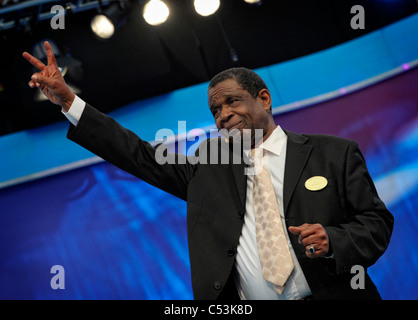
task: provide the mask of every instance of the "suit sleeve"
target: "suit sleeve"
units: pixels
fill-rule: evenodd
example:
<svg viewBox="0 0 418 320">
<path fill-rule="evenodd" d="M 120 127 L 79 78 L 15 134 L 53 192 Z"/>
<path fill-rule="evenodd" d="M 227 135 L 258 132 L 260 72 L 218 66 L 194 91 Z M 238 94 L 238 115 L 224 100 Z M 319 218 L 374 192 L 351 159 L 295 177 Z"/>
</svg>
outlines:
<svg viewBox="0 0 418 320">
<path fill-rule="evenodd" d="M 166 147 L 161 144 L 154 147 L 150 144 L 140 139 L 136 134 L 129 130 L 124 128 L 111 118 L 87 104 L 76 127 L 71 124 L 66 137 L 107 161 L 128 172 L 150 184 L 174 195 L 182 199 L 186 200 L 187 196 L 187 187 L 189 179 L 193 176 L 194 170 L 194 166 L 185 155 L 168 153 Z M 156 154 L 160 154 L 165 159 L 171 161 L 157 161 Z"/>
<path fill-rule="evenodd" d="M 355 142 L 350 142 L 347 150 L 345 162 L 345 175 L 346 215 L 345 222 L 336 226 L 329 226 L 325 228 L 329 236 L 336 263 L 337 273 L 349 272 L 352 266 L 357 264 L 366 268 L 374 264 L 377 260 L 385 251 L 389 243 L 393 227 L 394 221 L 393 217 L 377 194 L 376 189 L 367 169 L 364 158 L 358 146 Z"/>
</svg>

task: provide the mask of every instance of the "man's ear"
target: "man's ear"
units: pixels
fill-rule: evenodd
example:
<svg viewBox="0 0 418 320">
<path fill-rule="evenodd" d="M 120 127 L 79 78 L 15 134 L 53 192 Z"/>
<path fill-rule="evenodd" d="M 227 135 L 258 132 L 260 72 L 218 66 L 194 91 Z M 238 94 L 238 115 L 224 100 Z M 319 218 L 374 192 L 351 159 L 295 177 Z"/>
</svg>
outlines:
<svg viewBox="0 0 418 320">
<path fill-rule="evenodd" d="M 271 111 L 271 104 L 272 104 L 270 92 L 269 93 L 268 89 L 261 89 L 258 94 L 258 98 L 260 99 L 263 104 L 265 110 L 267 111 Z"/>
</svg>

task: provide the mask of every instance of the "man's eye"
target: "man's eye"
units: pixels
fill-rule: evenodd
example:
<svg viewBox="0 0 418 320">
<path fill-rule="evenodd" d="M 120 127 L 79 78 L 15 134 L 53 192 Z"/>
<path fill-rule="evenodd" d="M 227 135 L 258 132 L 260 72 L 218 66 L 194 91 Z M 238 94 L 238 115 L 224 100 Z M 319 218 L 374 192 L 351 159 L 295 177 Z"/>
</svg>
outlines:
<svg viewBox="0 0 418 320">
<path fill-rule="evenodd" d="M 215 109 L 212 111 L 213 116 L 216 118 L 219 114 L 219 108 Z"/>
<path fill-rule="evenodd" d="M 228 103 L 231 104 L 232 104 L 237 101 L 237 99 L 231 98 L 229 100 L 228 98 Z"/>
</svg>

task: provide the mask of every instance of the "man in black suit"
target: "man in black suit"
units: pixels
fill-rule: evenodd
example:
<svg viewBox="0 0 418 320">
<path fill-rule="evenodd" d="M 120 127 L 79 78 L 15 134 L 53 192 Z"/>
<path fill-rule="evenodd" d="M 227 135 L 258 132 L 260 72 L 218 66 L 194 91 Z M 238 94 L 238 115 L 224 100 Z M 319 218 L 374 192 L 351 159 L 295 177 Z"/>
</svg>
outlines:
<svg viewBox="0 0 418 320">
<path fill-rule="evenodd" d="M 331 136 L 315 135 L 302 135 L 283 130 L 275 125 L 271 111 L 271 98 L 267 86 L 257 74 L 243 67 L 226 70 L 213 78 L 208 89 L 209 105 L 218 129 L 230 132 L 229 140 L 219 138 L 206 140 L 198 148 L 196 158 L 177 154 L 173 162 L 162 163 L 156 157 L 156 149 L 164 146 L 153 147 L 73 94 L 61 76 L 49 44 L 45 43 L 48 59 L 47 66 L 26 52 L 22 55 L 41 72 L 33 75 L 28 85 L 39 88 L 54 103 L 60 106 L 71 123 L 67 137 L 113 164 L 155 186 L 187 201 L 187 224 L 192 283 L 195 299 L 307 299 L 380 299 L 380 295 L 366 271 L 362 288 L 353 287 L 351 268 L 356 264 L 365 270 L 377 261 L 388 246 L 393 226 L 393 217 L 378 196 L 362 155 L 355 142 Z M 224 164 L 213 160 L 213 145 L 221 155 L 224 150 L 232 157 L 236 143 L 245 137 L 244 132 L 250 132 L 251 148 L 262 147 L 276 197 L 281 221 L 286 229 L 286 241 L 294 266 L 280 293 L 276 292 L 273 283 L 264 279 L 256 236 L 256 217 L 253 194 L 256 188 L 254 175 L 247 174 L 250 168 L 244 158 L 249 156 L 249 150 L 240 151 L 241 162 Z M 256 133 L 262 131 L 259 140 Z"/>
</svg>

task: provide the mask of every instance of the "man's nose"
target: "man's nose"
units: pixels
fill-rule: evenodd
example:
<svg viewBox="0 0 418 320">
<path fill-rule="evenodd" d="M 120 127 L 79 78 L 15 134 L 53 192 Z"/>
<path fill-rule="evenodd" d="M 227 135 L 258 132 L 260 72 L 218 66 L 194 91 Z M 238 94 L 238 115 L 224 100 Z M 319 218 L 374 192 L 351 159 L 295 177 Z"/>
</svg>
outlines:
<svg viewBox="0 0 418 320">
<path fill-rule="evenodd" d="M 229 108 L 227 107 L 223 107 L 221 113 L 221 121 L 226 122 L 231 118 L 232 114 Z"/>
</svg>

